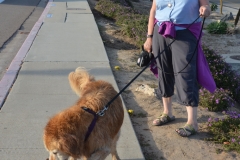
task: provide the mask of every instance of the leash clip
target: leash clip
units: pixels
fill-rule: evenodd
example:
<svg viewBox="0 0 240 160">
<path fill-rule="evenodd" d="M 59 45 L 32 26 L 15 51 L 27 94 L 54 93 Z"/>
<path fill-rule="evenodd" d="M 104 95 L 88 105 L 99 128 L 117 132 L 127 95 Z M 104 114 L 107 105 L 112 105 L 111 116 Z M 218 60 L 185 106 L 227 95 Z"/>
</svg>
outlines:
<svg viewBox="0 0 240 160">
<path fill-rule="evenodd" d="M 100 116 L 104 116 L 105 115 L 105 111 L 108 110 L 108 107 L 104 106 L 104 108 L 96 113 L 96 114 Z"/>
</svg>

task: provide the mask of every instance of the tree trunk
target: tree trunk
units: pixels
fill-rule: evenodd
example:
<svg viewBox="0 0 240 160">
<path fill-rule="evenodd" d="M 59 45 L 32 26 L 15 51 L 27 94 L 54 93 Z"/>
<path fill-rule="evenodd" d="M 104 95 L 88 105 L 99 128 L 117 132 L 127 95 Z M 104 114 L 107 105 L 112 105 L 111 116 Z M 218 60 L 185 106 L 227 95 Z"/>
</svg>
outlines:
<svg viewBox="0 0 240 160">
<path fill-rule="evenodd" d="M 223 0 L 220 0 L 220 13 L 223 14 L 222 12 L 223 4 Z"/>
<path fill-rule="evenodd" d="M 239 20 L 240 14 L 240 7 L 236 16 L 234 25 L 236 26 Z"/>
</svg>

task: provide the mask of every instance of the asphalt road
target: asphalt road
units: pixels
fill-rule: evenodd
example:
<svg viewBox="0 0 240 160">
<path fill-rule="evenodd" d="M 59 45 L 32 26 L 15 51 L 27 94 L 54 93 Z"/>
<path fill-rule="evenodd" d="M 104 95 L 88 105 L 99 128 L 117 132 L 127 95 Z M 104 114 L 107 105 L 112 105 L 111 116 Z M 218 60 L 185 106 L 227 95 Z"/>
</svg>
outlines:
<svg viewBox="0 0 240 160">
<path fill-rule="evenodd" d="M 33 11 L 40 1 L 41 0 L 4 0 L 0 5 L 0 49 L 6 41 L 20 28 L 23 23 L 29 16 Z"/>
<path fill-rule="evenodd" d="M 0 80 L 1 80 L 6 70 L 19 50 L 34 25 L 37 21 L 41 15 L 48 1 L 44 0 L 4 0 L 0 5 Z"/>
</svg>

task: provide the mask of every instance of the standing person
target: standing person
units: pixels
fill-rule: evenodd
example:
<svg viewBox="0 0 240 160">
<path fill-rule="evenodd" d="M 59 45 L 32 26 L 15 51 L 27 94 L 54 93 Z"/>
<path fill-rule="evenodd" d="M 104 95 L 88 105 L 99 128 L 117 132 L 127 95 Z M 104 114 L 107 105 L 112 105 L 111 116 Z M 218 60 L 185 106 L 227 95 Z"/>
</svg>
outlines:
<svg viewBox="0 0 240 160">
<path fill-rule="evenodd" d="M 149 18 L 147 39 L 144 44 L 144 49 L 149 52 L 152 51 L 155 57 L 162 53 L 156 60 L 158 68 L 158 81 L 159 85 L 158 94 L 162 96 L 162 98 L 164 109 L 162 114 L 158 118 L 153 121 L 153 125 L 159 126 L 175 120 L 175 118 L 172 113 L 172 97 L 174 93 L 174 84 L 176 85 L 177 101 L 186 107 L 187 113 L 187 120 L 186 125 L 180 128 L 176 129 L 176 131 L 180 136 L 187 137 L 197 132 L 198 131 L 197 114 L 197 108 L 199 101 L 199 88 L 198 84 L 199 82 L 198 75 L 199 77 L 197 62 L 198 55 L 201 49 L 198 44 L 198 40 L 201 30 L 202 18 L 197 17 L 206 17 L 210 15 L 209 0 L 153 0 L 152 6 L 150 12 Z M 216 85 L 210 73 L 208 77 L 211 81 L 213 86 L 209 89 L 212 93 L 215 89 Z M 169 48 L 168 45 L 172 42 L 173 42 Z M 194 49 L 198 46 L 197 50 Z M 207 65 L 207 69 L 209 69 Z"/>
</svg>

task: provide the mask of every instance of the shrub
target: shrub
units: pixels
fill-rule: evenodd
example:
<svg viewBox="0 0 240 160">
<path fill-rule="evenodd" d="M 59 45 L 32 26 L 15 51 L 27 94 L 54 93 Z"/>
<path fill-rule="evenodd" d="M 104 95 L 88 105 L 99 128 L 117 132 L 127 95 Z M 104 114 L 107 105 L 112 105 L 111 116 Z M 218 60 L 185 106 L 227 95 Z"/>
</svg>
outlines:
<svg viewBox="0 0 240 160">
<path fill-rule="evenodd" d="M 210 69 L 212 73 L 214 79 L 218 88 L 223 88 L 223 89 L 228 91 L 229 96 L 237 102 L 240 103 L 240 75 L 235 71 L 234 71 L 230 65 L 226 63 L 222 57 L 214 52 L 214 51 L 209 49 L 204 46 L 203 47 L 204 53 L 209 64 Z"/>
<path fill-rule="evenodd" d="M 100 0 L 95 7 L 95 9 L 105 16 L 114 20 L 115 20 L 116 24 L 120 27 L 123 34 L 135 40 L 135 44 L 140 47 L 144 42 L 146 39 L 147 28 L 148 22 L 148 15 L 143 15 L 141 14 L 137 11 L 130 7 L 122 5 L 118 3 L 108 0 Z"/>
<path fill-rule="evenodd" d="M 206 28 L 206 29 L 209 33 L 216 34 L 226 34 L 227 32 L 227 30 L 228 26 L 226 22 L 222 21 L 218 22 L 213 22 L 209 24 Z"/>
<path fill-rule="evenodd" d="M 134 10 L 130 7 L 121 5 L 120 3 L 115 2 L 108 0 L 101 0 L 99 1 L 98 1 L 95 7 L 96 11 L 97 10 L 103 15 L 108 18 L 115 20 L 120 16 L 122 15 L 120 14 L 133 14 L 134 12 Z"/>
<path fill-rule="evenodd" d="M 132 2 L 129 0 L 111 0 L 114 2 L 122 5 L 125 6 L 133 8 Z"/>
<path fill-rule="evenodd" d="M 211 3 L 211 11 L 215 11 L 219 8 L 218 7 L 215 3 Z"/>
<path fill-rule="evenodd" d="M 207 128 L 211 136 L 210 138 L 206 138 L 205 140 L 210 141 L 212 141 L 216 143 L 223 144 L 224 150 L 225 148 L 228 152 L 230 150 L 239 152 L 240 154 L 240 114 L 237 113 L 233 111 L 227 111 L 226 113 L 225 111 L 226 117 L 221 119 L 217 118 L 213 118 L 211 117 L 209 118 L 207 124 Z"/>
<path fill-rule="evenodd" d="M 123 34 L 136 40 L 136 44 L 137 46 L 141 46 L 144 42 L 146 40 L 147 26 L 148 22 L 148 18 L 146 15 L 134 14 L 130 14 L 128 15 L 124 15 L 119 17 L 117 20 L 116 24 L 120 26 L 122 26 L 121 27 Z"/>
<path fill-rule="evenodd" d="M 220 111 L 227 110 L 228 108 L 233 106 L 234 102 L 230 96 L 228 95 L 228 91 L 225 90 L 221 88 L 219 89 L 217 89 L 214 94 L 212 94 L 208 91 L 205 89 L 200 89 L 200 94 L 199 98 L 200 100 L 199 104 L 203 107 L 209 109 L 207 110 L 215 112 Z"/>
</svg>

